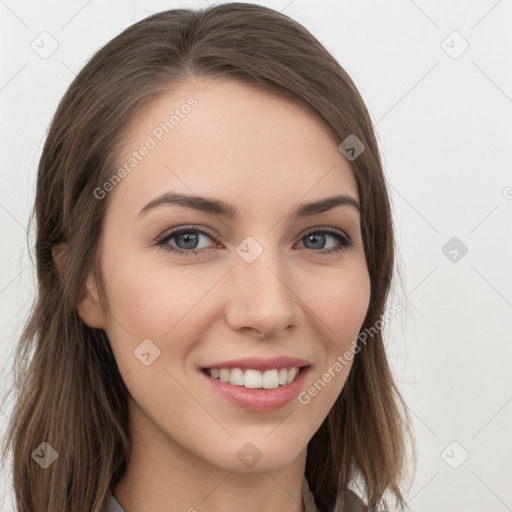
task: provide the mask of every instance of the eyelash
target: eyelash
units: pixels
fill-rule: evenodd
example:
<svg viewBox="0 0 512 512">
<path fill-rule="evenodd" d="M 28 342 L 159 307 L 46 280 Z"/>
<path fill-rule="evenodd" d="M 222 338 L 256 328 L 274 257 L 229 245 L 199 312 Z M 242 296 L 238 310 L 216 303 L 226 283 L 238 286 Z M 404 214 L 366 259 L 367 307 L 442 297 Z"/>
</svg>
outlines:
<svg viewBox="0 0 512 512">
<path fill-rule="evenodd" d="M 215 242 L 218 243 L 214 237 L 206 231 L 193 227 L 189 227 L 173 231 L 157 239 L 154 244 L 169 252 L 184 256 L 194 255 L 194 256 L 198 255 L 202 252 L 207 252 L 213 248 L 196 250 L 198 249 L 185 250 L 173 247 L 167 244 L 168 241 L 182 234 L 187 234 L 192 233 L 205 235 L 210 238 Z M 344 251 L 353 246 L 353 241 L 349 238 L 334 230 L 324 228 L 310 231 L 301 237 L 301 240 L 306 237 L 315 234 L 322 234 L 326 233 L 338 240 L 340 246 L 323 251 L 320 251 L 309 249 L 318 256 L 323 256 Z"/>
</svg>

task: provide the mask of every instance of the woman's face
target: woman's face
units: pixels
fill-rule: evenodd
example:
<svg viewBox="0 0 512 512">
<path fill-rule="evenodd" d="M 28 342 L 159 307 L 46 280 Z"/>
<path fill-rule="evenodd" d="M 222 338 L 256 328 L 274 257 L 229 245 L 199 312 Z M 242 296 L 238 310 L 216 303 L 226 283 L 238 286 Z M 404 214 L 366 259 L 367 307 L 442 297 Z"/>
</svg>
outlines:
<svg viewBox="0 0 512 512">
<path fill-rule="evenodd" d="M 240 472 L 272 470 L 289 464 L 301 455 L 340 394 L 352 365 L 351 354 L 370 301 L 370 283 L 360 231 L 360 213 L 348 200 L 302 211 L 304 205 L 341 195 L 359 203 L 358 188 L 350 167 L 324 123 L 299 102 L 231 80 L 203 81 L 198 78 L 160 99 L 134 121 L 127 137 L 116 178 L 95 192 L 99 200 L 109 200 L 101 243 L 101 264 L 109 311 L 100 322 L 91 312 L 95 306 L 80 305 L 81 318 L 106 330 L 123 379 L 130 393 L 131 435 L 148 446 L 159 446 L 160 453 L 187 454 L 224 469 Z M 172 202 L 173 194 L 190 198 Z M 221 214 L 220 202 L 228 210 Z M 303 368 L 296 377 L 294 367 Z"/>
</svg>

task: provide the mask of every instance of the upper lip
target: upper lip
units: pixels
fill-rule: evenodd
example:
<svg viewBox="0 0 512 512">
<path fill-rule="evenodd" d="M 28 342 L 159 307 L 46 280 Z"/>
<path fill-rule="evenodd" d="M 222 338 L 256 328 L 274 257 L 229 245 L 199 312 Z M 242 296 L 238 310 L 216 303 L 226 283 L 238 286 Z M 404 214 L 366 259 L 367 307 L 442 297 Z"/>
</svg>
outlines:
<svg viewBox="0 0 512 512">
<path fill-rule="evenodd" d="M 250 357 L 213 363 L 203 368 L 229 369 L 233 368 L 248 369 L 253 369 L 261 371 L 294 367 L 300 368 L 311 364 L 308 361 L 294 357 L 282 356 L 269 358 L 256 358 Z"/>
</svg>

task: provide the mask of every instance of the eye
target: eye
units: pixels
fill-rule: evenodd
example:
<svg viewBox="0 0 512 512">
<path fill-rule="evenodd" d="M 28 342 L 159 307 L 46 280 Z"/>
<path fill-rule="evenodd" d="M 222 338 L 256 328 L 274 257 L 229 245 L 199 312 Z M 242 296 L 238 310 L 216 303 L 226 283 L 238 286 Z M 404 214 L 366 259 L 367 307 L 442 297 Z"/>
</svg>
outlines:
<svg viewBox="0 0 512 512">
<path fill-rule="evenodd" d="M 199 247 L 201 238 L 208 238 L 216 242 L 215 238 L 206 231 L 193 227 L 187 227 L 169 232 L 155 241 L 155 245 L 161 246 L 165 250 L 177 254 L 186 256 L 191 255 L 195 256 L 213 249 L 213 247 Z M 300 242 L 312 245 L 312 247 L 305 247 L 320 256 L 343 251 L 353 246 L 353 242 L 349 237 L 342 233 L 331 229 L 317 229 L 308 233 L 301 238 Z M 336 240 L 337 244 L 325 250 L 320 251 L 316 249 L 325 249 L 325 243 L 328 238 Z"/>
<path fill-rule="evenodd" d="M 170 232 L 157 240 L 156 244 L 160 246 L 164 249 L 170 252 L 186 256 L 191 255 L 196 255 L 201 252 L 205 252 L 204 248 L 201 250 L 197 250 L 199 241 L 202 236 L 214 240 L 212 236 L 206 232 L 193 227 L 188 227 Z M 176 244 L 183 247 L 176 247 L 168 243 L 175 238 L 176 240 Z M 212 250 L 209 247 L 206 251 Z"/>
<path fill-rule="evenodd" d="M 317 251 L 312 251 L 321 256 L 346 250 L 353 246 L 353 241 L 347 236 L 331 229 L 318 229 L 313 231 L 312 231 L 302 237 L 301 242 L 305 240 L 308 244 L 311 242 L 314 249 L 322 249 L 326 247 L 318 247 L 325 245 L 326 238 L 334 238 L 338 243 L 337 245 L 321 252 Z"/>
</svg>

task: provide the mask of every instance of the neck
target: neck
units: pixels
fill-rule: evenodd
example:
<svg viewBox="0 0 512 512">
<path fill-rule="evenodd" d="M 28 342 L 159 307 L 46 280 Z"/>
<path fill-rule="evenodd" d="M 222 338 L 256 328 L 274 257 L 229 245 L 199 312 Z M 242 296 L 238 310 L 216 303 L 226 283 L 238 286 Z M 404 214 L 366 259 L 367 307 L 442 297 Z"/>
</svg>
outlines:
<svg viewBox="0 0 512 512">
<path fill-rule="evenodd" d="M 130 397 L 130 425 L 131 451 L 127 471 L 113 489 L 113 494 L 125 512 L 143 511 L 148 512 L 157 512 L 182 511 L 193 512 L 204 510 L 211 512 L 259 512 L 263 509 L 267 512 L 303 512 L 302 488 L 304 476 L 306 456 L 306 449 L 293 461 L 284 467 L 275 470 L 239 472 L 216 466 L 184 448 L 159 429 L 138 407 Z"/>
</svg>

